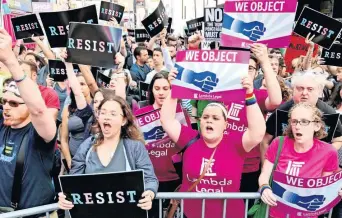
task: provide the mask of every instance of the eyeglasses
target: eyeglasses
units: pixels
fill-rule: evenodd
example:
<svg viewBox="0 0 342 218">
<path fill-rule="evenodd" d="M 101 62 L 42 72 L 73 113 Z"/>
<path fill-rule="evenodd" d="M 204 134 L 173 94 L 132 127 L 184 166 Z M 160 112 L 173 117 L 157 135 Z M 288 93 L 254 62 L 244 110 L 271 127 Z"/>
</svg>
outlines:
<svg viewBox="0 0 342 218">
<path fill-rule="evenodd" d="M 0 98 L 0 104 L 2 105 L 6 105 L 6 103 L 10 104 L 8 105 L 12 107 L 17 107 L 22 104 L 26 104 L 23 102 L 17 102 L 12 100 L 8 100 L 3 98 Z"/>
<path fill-rule="evenodd" d="M 297 124 L 300 124 L 302 126 L 307 126 L 311 123 L 317 123 L 320 121 L 312 121 L 304 119 L 298 120 L 294 119 L 291 119 L 290 122 L 291 126 L 297 126 Z"/>
<path fill-rule="evenodd" d="M 107 111 L 100 110 L 99 112 L 99 116 L 107 116 L 113 118 L 120 116 L 125 116 L 122 114 L 118 113 L 114 111 L 107 112 Z"/>
</svg>

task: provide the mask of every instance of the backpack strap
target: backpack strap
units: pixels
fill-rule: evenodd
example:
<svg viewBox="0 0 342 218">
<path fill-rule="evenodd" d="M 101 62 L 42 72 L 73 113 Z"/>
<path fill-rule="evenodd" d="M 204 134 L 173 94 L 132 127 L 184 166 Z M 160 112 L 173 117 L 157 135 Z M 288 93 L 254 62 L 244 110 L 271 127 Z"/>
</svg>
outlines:
<svg viewBox="0 0 342 218">
<path fill-rule="evenodd" d="M 25 149 L 28 143 L 29 139 L 28 134 L 29 136 L 29 130 L 23 137 L 23 138 L 21 142 L 16 161 L 16 164 L 14 174 L 12 190 L 11 201 L 11 206 L 15 211 L 17 208 L 21 197 L 22 179 L 23 175 L 25 158 L 25 153 L 26 155 Z"/>
<path fill-rule="evenodd" d="M 90 154 L 93 149 L 93 146 L 91 146 L 87 152 L 85 162 L 86 164 L 88 162 Z"/>
</svg>

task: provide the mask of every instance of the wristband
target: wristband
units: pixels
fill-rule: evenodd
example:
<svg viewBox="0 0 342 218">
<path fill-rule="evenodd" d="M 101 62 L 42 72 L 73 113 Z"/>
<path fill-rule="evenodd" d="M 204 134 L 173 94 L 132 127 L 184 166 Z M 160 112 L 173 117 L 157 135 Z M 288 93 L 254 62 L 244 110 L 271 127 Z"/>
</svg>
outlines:
<svg viewBox="0 0 342 218">
<path fill-rule="evenodd" d="M 268 185 L 266 185 L 262 187 L 261 188 L 259 191 L 260 195 L 262 195 L 265 190 L 268 189 L 272 190 L 272 188 Z"/>
<path fill-rule="evenodd" d="M 255 104 L 257 102 L 255 97 L 254 93 L 250 93 L 252 94 L 248 94 L 247 93 L 246 98 L 245 104 L 248 106 Z"/>
<path fill-rule="evenodd" d="M 24 80 L 26 80 L 24 79 L 28 76 L 26 74 L 20 79 L 16 80 L 14 79 L 15 82 L 18 83 L 22 82 Z"/>
</svg>

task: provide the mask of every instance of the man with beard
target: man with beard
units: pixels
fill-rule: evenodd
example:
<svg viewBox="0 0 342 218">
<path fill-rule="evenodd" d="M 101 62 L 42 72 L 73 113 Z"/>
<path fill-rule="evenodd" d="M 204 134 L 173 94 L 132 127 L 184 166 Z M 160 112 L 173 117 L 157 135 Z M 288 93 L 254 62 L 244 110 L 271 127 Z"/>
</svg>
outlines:
<svg viewBox="0 0 342 218">
<path fill-rule="evenodd" d="M 14 209 L 24 209 L 52 203 L 54 196 L 54 190 L 50 174 L 53 165 L 54 155 L 54 147 L 56 139 L 56 127 L 54 118 L 48 110 L 46 106 L 36 83 L 31 80 L 23 71 L 11 49 L 12 40 L 10 35 L 4 29 L 0 29 L 0 61 L 6 65 L 11 73 L 14 81 L 10 83 L 4 92 L 1 102 L 3 106 L 0 117 L 0 170 L 1 174 L 0 179 L 0 213 L 11 211 Z M 22 190 L 13 198 L 13 194 L 18 190 Z"/>
</svg>

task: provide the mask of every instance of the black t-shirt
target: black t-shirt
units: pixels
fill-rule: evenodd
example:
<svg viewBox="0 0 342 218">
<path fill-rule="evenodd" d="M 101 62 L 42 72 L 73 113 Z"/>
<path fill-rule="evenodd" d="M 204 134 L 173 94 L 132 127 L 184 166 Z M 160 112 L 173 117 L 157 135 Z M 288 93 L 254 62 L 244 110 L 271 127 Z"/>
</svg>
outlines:
<svg viewBox="0 0 342 218">
<path fill-rule="evenodd" d="M 0 207 L 10 207 L 13 182 L 17 154 L 22 143 L 24 136 L 28 133 L 28 143 L 24 145 L 25 146 L 25 157 L 22 182 L 22 188 L 20 201 L 17 209 L 22 209 L 34 207 L 52 203 L 55 195 L 50 173 L 52 169 L 54 161 L 54 153 L 56 137 L 50 142 L 46 143 L 38 134 L 31 123 L 22 128 L 16 129 L 3 125 L 3 118 L 2 111 L 0 111 L 0 180 Z"/>
<path fill-rule="evenodd" d="M 266 123 L 266 133 L 267 133 L 274 136 L 276 135 L 276 114 L 277 113 L 273 112 L 268 119 Z M 330 106 L 324 102 L 320 100 L 318 100 L 316 106 L 323 114 L 336 114 L 336 111 Z M 295 101 L 291 100 L 281 105 L 277 108 L 278 110 L 289 111 L 293 106 Z M 334 137 L 335 138 L 342 136 L 342 127 L 340 122 L 338 122 L 337 127 L 335 132 Z"/>
</svg>

